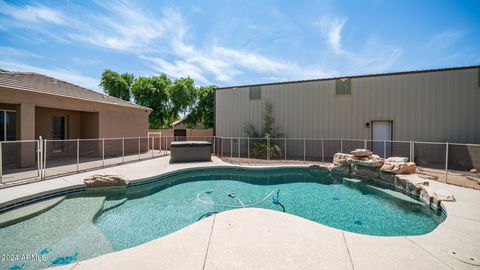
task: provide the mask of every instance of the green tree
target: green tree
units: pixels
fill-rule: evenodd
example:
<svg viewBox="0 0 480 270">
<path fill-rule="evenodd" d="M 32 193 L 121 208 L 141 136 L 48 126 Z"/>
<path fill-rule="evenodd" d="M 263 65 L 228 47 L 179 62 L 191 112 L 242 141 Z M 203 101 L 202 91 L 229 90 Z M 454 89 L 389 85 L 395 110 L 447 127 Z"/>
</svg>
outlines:
<svg viewBox="0 0 480 270">
<path fill-rule="evenodd" d="M 152 111 L 149 117 L 149 128 L 159 128 L 168 126 L 171 122 L 173 118 L 169 109 L 170 105 L 169 94 L 169 89 L 172 84 L 171 80 L 164 74 L 159 76 L 149 77 L 139 77 L 133 82 L 131 88 L 134 99 L 136 103 L 143 106 L 150 107 Z"/>
<path fill-rule="evenodd" d="M 111 96 L 116 97 L 130 102 L 131 96 L 131 92 L 130 88 L 135 79 L 134 75 L 128 73 L 120 74 L 109 69 L 106 69 L 102 74 L 101 81 L 99 85 L 103 89 L 105 93 Z"/>
<path fill-rule="evenodd" d="M 186 123 L 191 126 L 193 126 L 197 123 L 202 123 L 205 128 L 213 128 L 214 124 L 214 92 L 215 86 L 202 86 L 197 88 L 196 95 L 196 101 L 186 119 Z"/>
<path fill-rule="evenodd" d="M 178 120 L 181 115 L 186 115 L 188 125 L 193 126 L 197 123 L 202 123 L 206 128 L 213 127 L 213 106 L 214 86 L 196 88 L 192 78 L 181 78 L 174 81 L 170 80 L 164 73 L 158 76 L 136 78 L 133 74 L 126 73 L 120 74 L 107 68 L 102 74 L 100 85 L 108 95 L 126 100 L 131 102 L 132 96 L 134 102 L 140 105 L 152 108 L 152 111 L 149 117 L 149 128 L 169 127 L 173 121 Z"/>
<path fill-rule="evenodd" d="M 172 116 L 178 116 L 181 114 L 187 114 L 192 110 L 192 106 L 195 102 L 196 98 L 196 90 L 193 79 L 186 77 L 188 78 L 181 78 L 174 81 L 168 89 L 168 93 L 170 101 L 169 107 L 168 108 Z"/>
<path fill-rule="evenodd" d="M 275 119 L 273 115 L 273 105 L 271 101 L 267 100 L 265 103 L 265 110 L 263 114 L 263 127 L 261 132 L 258 132 L 255 127 L 251 124 L 245 125 L 244 131 L 248 137 L 255 138 L 263 138 L 263 140 L 255 140 L 251 148 L 251 156 L 255 158 L 266 158 L 268 153 L 270 153 L 270 158 L 277 158 L 281 156 L 282 152 L 280 146 L 272 139 L 268 144 L 267 139 L 272 138 L 278 138 L 284 135 L 278 130 L 280 130 L 275 123 Z"/>
</svg>

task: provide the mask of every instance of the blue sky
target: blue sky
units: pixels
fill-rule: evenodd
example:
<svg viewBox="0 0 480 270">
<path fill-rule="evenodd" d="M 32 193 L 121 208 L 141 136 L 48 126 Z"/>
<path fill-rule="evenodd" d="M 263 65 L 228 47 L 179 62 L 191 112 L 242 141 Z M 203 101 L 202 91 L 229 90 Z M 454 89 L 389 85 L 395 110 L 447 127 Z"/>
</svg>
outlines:
<svg viewBox="0 0 480 270">
<path fill-rule="evenodd" d="M 367 1 L 201 1 L 8 1 L 0 0 L 0 69 L 38 72 L 98 90 L 100 74 L 105 68 L 146 76 L 165 73 L 172 78 L 190 76 L 199 85 L 213 84 L 223 86 L 388 72 L 472 65 L 480 65 L 480 1 L 432 1 L 383 1 L 379 0 Z"/>
</svg>

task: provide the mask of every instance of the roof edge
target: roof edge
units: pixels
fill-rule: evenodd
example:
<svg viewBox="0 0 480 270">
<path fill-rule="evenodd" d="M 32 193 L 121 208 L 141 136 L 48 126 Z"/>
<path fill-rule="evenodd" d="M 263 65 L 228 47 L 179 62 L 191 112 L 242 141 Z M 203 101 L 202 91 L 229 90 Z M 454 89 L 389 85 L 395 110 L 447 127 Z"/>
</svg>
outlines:
<svg viewBox="0 0 480 270">
<path fill-rule="evenodd" d="M 92 92 L 99 95 L 104 96 L 108 96 L 108 97 L 118 101 L 118 103 L 110 103 L 99 100 L 86 99 L 78 97 L 48 93 L 42 93 L 44 94 L 53 95 L 62 97 L 75 99 L 87 101 L 100 103 L 104 104 L 117 105 L 125 107 L 137 108 L 140 109 L 154 111 L 150 108 L 142 105 L 137 104 L 115 97 L 108 95 L 103 94 L 94 90 L 60 79 L 43 74 L 35 72 L 23 72 L 11 71 L 0 69 L 0 72 L 16 74 L 30 74 L 42 76 L 50 79 L 77 87 L 86 91 Z M 37 92 L 33 90 L 21 88 L 22 87 L 7 87 L 3 86 L 4 88 L 8 88 L 14 90 L 19 90 L 28 91 L 36 93 L 40 93 L 42 92 Z"/>
<path fill-rule="evenodd" d="M 0 88 L 8 89 L 13 90 L 17 90 L 30 92 L 35 94 L 46 95 L 50 95 L 65 98 L 73 99 L 90 102 L 103 104 L 105 105 L 118 106 L 135 109 L 154 111 L 151 108 L 136 104 L 127 102 L 129 104 L 121 103 L 110 103 L 99 100 L 86 99 L 82 98 L 64 95 L 57 94 L 53 93 L 38 92 L 30 89 L 27 89 L 19 87 L 12 87 L 0 86 Z"/>
<path fill-rule="evenodd" d="M 300 83 L 305 83 L 312 82 L 333 80 L 340 79 L 348 79 L 361 78 L 376 77 L 396 75 L 404 75 L 422 73 L 436 72 L 449 71 L 471 69 L 476 68 L 480 68 L 480 65 L 473 65 L 471 66 L 466 66 L 445 68 L 420 70 L 408 71 L 390 72 L 384 73 L 366 74 L 362 75 L 342 76 L 325 78 L 290 81 L 277 82 L 267 83 L 251 84 L 241 85 L 222 87 L 215 88 L 215 90 L 223 90 L 239 88 L 257 86 L 263 86 L 278 85 Z"/>
</svg>

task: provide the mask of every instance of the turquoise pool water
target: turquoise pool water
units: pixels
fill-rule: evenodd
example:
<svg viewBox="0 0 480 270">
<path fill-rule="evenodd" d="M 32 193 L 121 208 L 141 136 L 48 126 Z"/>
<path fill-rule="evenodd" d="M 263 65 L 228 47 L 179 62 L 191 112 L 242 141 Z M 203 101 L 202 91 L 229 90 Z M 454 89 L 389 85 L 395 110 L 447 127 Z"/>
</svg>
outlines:
<svg viewBox="0 0 480 270">
<path fill-rule="evenodd" d="M 331 227 L 363 234 L 382 236 L 420 235 L 432 231 L 445 219 L 444 215 L 434 212 L 425 205 L 407 196 L 384 187 L 356 179 L 334 176 L 324 172 L 302 168 L 264 169 L 244 169 L 219 168 L 185 172 L 148 184 L 129 188 L 122 191 L 110 192 L 84 192 L 71 195 L 50 210 L 24 221 L 0 229 L 0 254 L 27 255 L 42 255 L 29 260 L 0 261 L 0 268 L 19 267 L 23 269 L 37 269 L 85 259 L 135 246 L 168 234 L 187 226 L 213 213 L 256 203 L 258 207 L 287 212 Z"/>
</svg>

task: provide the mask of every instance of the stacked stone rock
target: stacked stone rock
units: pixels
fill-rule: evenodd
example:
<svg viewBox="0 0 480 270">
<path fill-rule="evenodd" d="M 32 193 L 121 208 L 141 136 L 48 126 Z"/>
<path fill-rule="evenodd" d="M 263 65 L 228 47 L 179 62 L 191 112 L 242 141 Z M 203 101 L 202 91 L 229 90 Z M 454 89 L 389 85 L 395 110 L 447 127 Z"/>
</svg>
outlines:
<svg viewBox="0 0 480 270">
<path fill-rule="evenodd" d="M 385 159 L 373 154 L 370 150 L 364 149 L 356 149 L 349 154 L 343 153 L 336 153 L 333 158 L 333 165 L 328 169 L 332 172 L 348 175 L 352 174 L 378 180 L 391 185 L 407 194 L 419 197 L 424 201 L 428 203 L 435 208 L 440 207 L 441 201 L 455 201 L 454 197 L 448 191 L 440 190 L 435 191 L 430 188 L 428 181 L 419 177 L 416 174 L 416 166 L 414 162 L 408 162 L 408 158 L 404 157 L 392 157 Z"/>
</svg>

